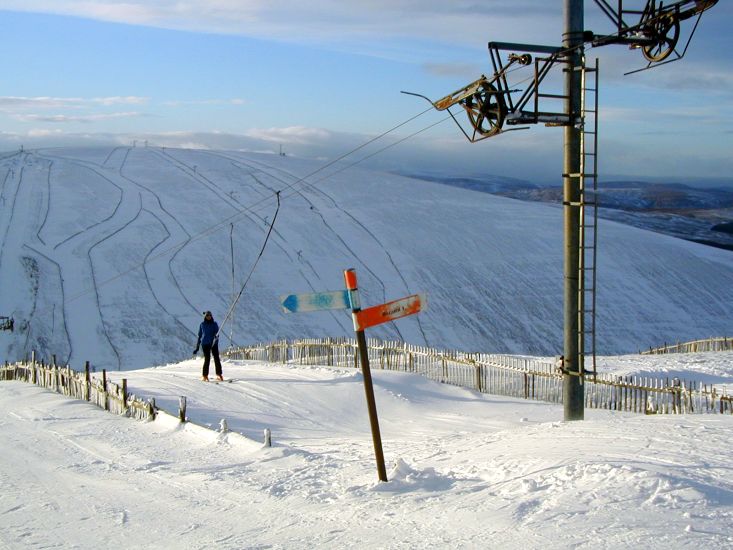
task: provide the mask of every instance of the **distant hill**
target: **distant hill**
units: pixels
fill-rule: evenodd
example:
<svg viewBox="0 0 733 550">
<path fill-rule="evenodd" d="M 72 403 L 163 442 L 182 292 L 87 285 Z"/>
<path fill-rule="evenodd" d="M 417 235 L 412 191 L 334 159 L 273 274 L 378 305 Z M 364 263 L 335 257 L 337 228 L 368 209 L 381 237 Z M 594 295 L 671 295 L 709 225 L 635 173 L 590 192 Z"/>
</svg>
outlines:
<svg viewBox="0 0 733 550">
<path fill-rule="evenodd" d="M 606 181 L 599 184 L 598 200 L 600 216 L 615 221 L 716 247 L 733 250 L 733 232 L 726 229 L 733 219 L 733 187 L 705 187 L 701 184 L 695 185 L 638 181 Z M 485 175 L 469 177 L 429 177 L 430 180 L 466 189 L 471 189 L 523 200 L 561 204 L 563 192 L 560 186 L 540 186 L 521 180 Z"/>
<path fill-rule="evenodd" d="M 282 205 L 272 235 L 259 264 L 224 330 L 224 346 L 287 338 L 354 335 L 350 315 L 344 311 L 285 315 L 279 304 L 283 294 L 343 289 L 343 269 L 356 268 L 364 307 L 420 292 L 428 294 L 427 312 L 369 330 L 367 335 L 441 348 L 502 353 L 554 355 L 562 351 L 562 210 L 555 204 L 528 202 L 391 174 L 352 169 L 329 176 L 319 163 L 289 157 L 222 151 L 119 147 L 78 149 L 68 148 L 6 153 L 0 161 L 0 315 L 15 318 L 15 332 L 0 332 L 0 360 L 15 360 L 34 350 L 49 360 L 51 352 L 78 368 L 88 359 L 96 368 L 131 369 L 180 360 L 191 355 L 202 310 L 210 310 L 221 321 L 261 250 L 276 208 L 275 191 L 281 191 Z M 653 345 L 729 333 L 733 309 L 733 255 L 729 252 L 602 220 L 599 231 L 597 351 L 603 354 L 630 352 Z M 507 178 L 493 183 L 512 184 Z"/>
</svg>

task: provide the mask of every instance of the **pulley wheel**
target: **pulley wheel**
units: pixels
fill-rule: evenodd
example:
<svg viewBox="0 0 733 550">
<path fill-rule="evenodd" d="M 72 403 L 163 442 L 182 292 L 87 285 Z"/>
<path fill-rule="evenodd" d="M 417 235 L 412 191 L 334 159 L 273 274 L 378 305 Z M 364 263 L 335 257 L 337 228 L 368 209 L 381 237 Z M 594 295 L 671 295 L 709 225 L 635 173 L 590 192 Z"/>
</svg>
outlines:
<svg viewBox="0 0 733 550">
<path fill-rule="evenodd" d="M 463 100 L 462 105 L 466 111 L 472 126 L 476 131 L 484 137 L 490 137 L 501 132 L 502 127 L 507 113 L 506 105 L 503 97 L 492 83 L 487 81 L 481 84 L 477 92 Z"/>
<path fill-rule="evenodd" d="M 646 59 L 651 62 L 660 62 L 667 58 L 674 50 L 679 38 L 680 30 L 679 20 L 672 14 L 658 17 L 644 27 L 644 31 L 647 36 L 655 42 L 653 44 L 643 45 L 642 50 L 643 54 Z"/>
</svg>

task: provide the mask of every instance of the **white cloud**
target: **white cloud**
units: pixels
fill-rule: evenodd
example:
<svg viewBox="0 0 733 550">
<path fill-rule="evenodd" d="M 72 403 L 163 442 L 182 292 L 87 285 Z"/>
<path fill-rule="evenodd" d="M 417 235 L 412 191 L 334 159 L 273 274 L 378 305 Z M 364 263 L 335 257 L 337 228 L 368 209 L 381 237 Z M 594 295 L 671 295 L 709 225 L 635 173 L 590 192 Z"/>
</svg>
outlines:
<svg viewBox="0 0 733 550">
<path fill-rule="evenodd" d="M 9 111 L 30 108 L 34 109 L 41 108 L 61 108 L 59 107 L 70 108 L 77 107 L 82 104 L 84 100 L 80 98 L 64 98 L 42 97 L 21 97 L 7 96 L 5 97 L 0 97 L 0 110 Z"/>
<path fill-rule="evenodd" d="M 316 128 L 293 127 L 261 129 L 247 135 L 218 132 L 116 133 L 87 133 L 40 129 L 22 133 L 0 132 L 0 151 L 15 150 L 22 144 L 26 149 L 65 146 L 130 145 L 147 141 L 150 146 L 277 153 L 281 144 L 286 155 L 321 160 L 325 163 L 354 151 L 335 166 L 334 171 L 353 166 L 406 173 L 489 174 L 515 177 L 538 183 L 561 183 L 562 134 L 553 128 L 538 127 L 534 131 L 514 132 L 472 145 L 453 134 L 446 138 L 425 133 L 373 156 L 374 152 L 398 140 L 400 136 L 394 136 L 386 143 L 381 140 L 363 149 L 358 148 L 375 136 L 332 132 Z M 655 158 L 676 167 L 678 176 L 728 177 L 733 169 L 730 157 L 714 153 L 705 159 L 695 150 L 675 149 L 652 153 Z M 604 146 L 604 173 L 626 173 L 641 176 L 660 175 L 657 162 L 649 163 L 647 148 L 630 149 L 628 144 L 606 140 Z"/>
<path fill-rule="evenodd" d="M 733 73 L 730 69 L 730 65 L 726 66 L 705 66 L 689 63 L 682 70 L 671 73 L 666 73 L 660 79 L 661 85 L 668 89 L 693 93 L 703 91 L 707 94 L 716 94 L 730 98 L 733 94 Z"/>
<path fill-rule="evenodd" d="M 54 124 L 81 123 L 85 124 L 109 120 L 145 117 L 150 115 L 137 111 L 111 112 L 97 112 L 107 107 L 114 107 L 122 105 L 143 105 L 149 103 L 149 98 L 136 96 L 118 96 L 87 98 L 71 97 L 66 98 L 41 96 L 33 97 L 26 97 L 6 96 L 0 98 L 0 113 L 4 113 L 14 120 L 25 123 L 49 123 Z M 58 111 L 50 114 L 42 112 L 52 109 Z M 89 112 L 80 114 L 83 109 Z"/>
<path fill-rule="evenodd" d="M 41 96 L 37 97 L 25 97 L 5 96 L 0 98 L 0 110 L 6 112 L 27 109 L 56 109 L 60 108 L 75 109 L 97 105 L 110 106 L 114 105 L 127 104 L 139 105 L 148 103 L 150 98 L 134 96 L 116 96 L 110 97 L 88 98 L 68 97 L 70 98 L 48 97 Z"/>
<path fill-rule="evenodd" d="M 145 97 L 131 96 L 115 96 L 111 97 L 93 98 L 89 101 L 107 106 L 116 105 L 141 105 L 149 103 L 149 98 Z"/>
<path fill-rule="evenodd" d="M 245 105 L 247 101 L 240 98 L 234 98 L 230 99 L 212 99 L 190 100 L 171 100 L 160 103 L 165 106 L 177 107 L 181 106 L 202 105 Z"/>
<path fill-rule="evenodd" d="M 117 113 L 96 114 L 72 116 L 59 114 L 55 115 L 21 114 L 13 115 L 13 118 L 22 122 L 38 122 L 61 123 L 89 123 L 112 119 L 131 118 L 139 118 L 147 115 L 137 112 L 119 112 Z"/>
<path fill-rule="evenodd" d="M 319 44 L 367 55 L 423 60 L 445 56 L 444 44 L 483 49 L 488 41 L 527 42 L 538 44 L 559 44 L 563 30 L 563 10 L 561 1 L 535 0 L 386 0 L 314 0 L 307 2 L 299 0 L 125 0 L 0 0 L 0 9 L 68 15 L 105 21 L 197 32 L 232 34 L 286 42 Z M 730 20 L 733 10 L 728 2 L 720 2 L 704 20 L 693 44 L 711 58 L 726 59 L 729 42 L 720 44 L 720 37 L 705 34 L 716 20 Z M 585 27 L 599 34 L 614 33 L 614 25 L 594 2 L 585 2 Z M 638 65 L 624 66 L 624 72 L 645 65 L 640 57 Z M 687 36 L 693 25 L 686 21 L 682 30 Z"/>
<path fill-rule="evenodd" d="M 487 71 L 486 66 L 481 66 L 476 64 L 464 63 L 443 63 L 431 62 L 423 64 L 423 68 L 430 74 L 441 76 L 454 76 L 470 80 L 474 80 Z"/>
<path fill-rule="evenodd" d="M 315 142 L 322 142 L 333 137 L 332 133 L 326 130 L 317 128 L 310 128 L 298 126 L 293 127 L 258 129 L 252 129 L 246 132 L 246 136 L 270 142 L 275 142 L 297 144 L 311 144 Z"/>
<path fill-rule="evenodd" d="M 483 44 L 494 34 L 503 35 L 493 39 L 509 40 L 506 30 L 520 29 L 530 34 L 542 34 L 547 27 L 547 19 L 527 16 L 555 16 L 560 31 L 562 11 L 560 6 L 549 6 L 545 0 L 485 0 L 479 3 L 474 0 L 453 0 L 449 2 L 433 0 L 349 0 L 314 0 L 307 2 L 296 0 L 269 1 L 263 0 L 160 0 L 153 2 L 146 0 L 85 0 L 3 0 L 0 4 L 3 9 L 61 14 L 108 21 L 191 31 L 236 34 L 294 42 L 305 41 L 318 43 L 359 42 L 365 50 L 376 43 L 376 39 L 395 38 L 415 38 L 461 44 Z"/>
<path fill-rule="evenodd" d="M 27 134 L 28 137 L 35 138 L 44 138 L 56 136 L 63 136 L 64 134 L 62 130 L 56 129 L 53 130 L 49 129 L 31 129 Z"/>
<path fill-rule="evenodd" d="M 484 50 L 488 41 L 498 41 L 559 45 L 563 29 L 563 10 L 561 1 L 535 0 L 385 0 L 278 0 L 125 0 L 0 0 L 0 9 L 68 15 L 105 21 L 195 32 L 231 34 L 298 44 L 315 44 L 336 50 L 420 63 L 430 60 L 429 70 L 445 70 L 447 63 L 462 55 L 450 46 Z M 730 38 L 706 34 L 714 17 L 721 21 L 730 21 L 733 8 L 721 1 L 703 21 L 691 49 L 704 52 L 707 57 L 726 62 L 731 43 Z M 585 3 L 585 27 L 601 34 L 613 33 L 614 25 L 591 0 Z M 623 65 L 613 61 L 604 68 L 604 78 L 619 79 L 623 73 L 645 66 L 643 58 L 637 53 L 632 57 L 625 56 Z M 624 55 L 624 46 L 593 49 L 592 54 L 619 58 Z M 683 24 L 683 35 L 689 34 L 692 25 L 689 21 Z M 619 64 L 619 71 L 606 71 L 614 64 Z M 694 89 L 694 77 L 687 81 Z"/>
</svg>

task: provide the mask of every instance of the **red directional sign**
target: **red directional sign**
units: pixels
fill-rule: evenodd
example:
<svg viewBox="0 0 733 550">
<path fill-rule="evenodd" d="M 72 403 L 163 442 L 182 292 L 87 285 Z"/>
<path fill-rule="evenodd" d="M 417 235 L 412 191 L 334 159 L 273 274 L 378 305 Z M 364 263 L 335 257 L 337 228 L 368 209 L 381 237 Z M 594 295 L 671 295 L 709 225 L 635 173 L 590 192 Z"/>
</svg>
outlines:
<svg viewBox="0 0 733 550">
<path fill-rule="evenodd" d="M 366 328 L 374 326 L 420 312 L 426 307 L 427 303 L 425 296 L 421 294 L 416 294 L 394 301 L 365 309 L 354 313 L 355 330 L 360 331 Z"/>
</svg>

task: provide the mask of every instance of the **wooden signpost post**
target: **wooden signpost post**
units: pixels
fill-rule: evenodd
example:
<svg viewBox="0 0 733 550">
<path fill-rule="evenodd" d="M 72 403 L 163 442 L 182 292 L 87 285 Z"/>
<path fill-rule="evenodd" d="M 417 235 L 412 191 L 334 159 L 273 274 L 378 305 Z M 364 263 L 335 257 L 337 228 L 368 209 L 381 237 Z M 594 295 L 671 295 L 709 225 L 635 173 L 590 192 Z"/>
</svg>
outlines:
<svg viewBox="0 0 733 550">
<path fill-rule="evenodd" d="M 365 334 L 363 328 L 359 327 L 358 316 L 361 311 L 356 274 L 354 268 L 344 271 L 345 284 L 350 294 L 350 300 L 354 325 L 363 377 L 365 393 L 376 461 L 379 480 L 384 482 L 388 481 L 385 465 L 378 419 L 371 375 Z"/>
<path fill-rule="evenodd" d="M 364 387 L 377 466 L 379 481 L 388 482 L 386 471 L 368 355 L 368 351 L 364 329 L 417 313 L 426 307 L 426 296 L 418 294 L 362 310 L 359 297 L 356 273 L 354 269 L 344 270 L 344 276 L 346 287 L 345 291 L 284 295 L 280 299 L 284 312 L 305 312 L 338 309 L 351 309 L 364 383 Z"/>
</svg>

